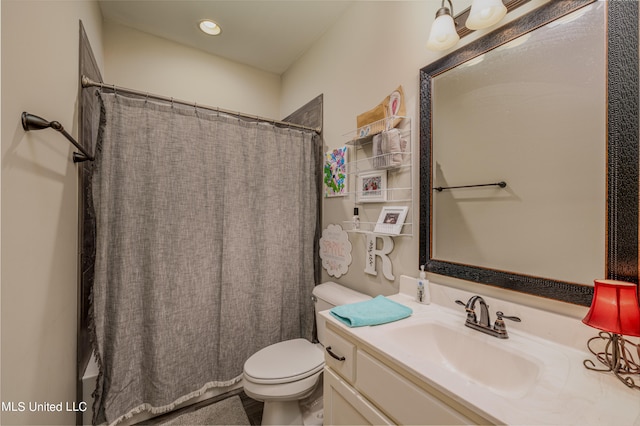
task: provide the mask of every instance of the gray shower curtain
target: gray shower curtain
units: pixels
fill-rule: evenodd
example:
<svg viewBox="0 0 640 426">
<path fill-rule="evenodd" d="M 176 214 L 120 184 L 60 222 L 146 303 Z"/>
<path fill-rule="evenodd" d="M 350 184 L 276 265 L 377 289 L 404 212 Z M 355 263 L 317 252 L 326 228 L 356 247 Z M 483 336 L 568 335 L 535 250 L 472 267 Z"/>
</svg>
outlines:
<svg viewBox="0 0 640 426">
<path fill-rule="evenodd" d="M 250 122 L 204 110 L 161 103 L 109 93 L 100 93 L 102 111 L 93 174 L 93 198 L 96 220 L 96 256 L 92 303 L 92 331 L 100 372 L 94 401 L 94 422 L 116 423 L 140 411 L 163 412 L 209 388 L 233 384 L 240 379 L 245 360 L 260 348 L 282 340 L 299 337 L 312 338 L 313 308 L 310 297 L 314 282 L 314 242 L 317 214 L 317 137 L 308 132 L 279 128 L 269 124 Z"/>
</svg>

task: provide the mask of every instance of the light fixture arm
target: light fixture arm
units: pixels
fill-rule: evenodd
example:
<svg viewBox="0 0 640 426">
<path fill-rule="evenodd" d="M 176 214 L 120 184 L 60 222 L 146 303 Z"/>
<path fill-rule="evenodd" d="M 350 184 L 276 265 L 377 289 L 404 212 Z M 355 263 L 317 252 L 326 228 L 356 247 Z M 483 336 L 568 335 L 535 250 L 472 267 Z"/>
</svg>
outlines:
<svg viewBox="0 0 640 426">
<path fill-rule="evenodd" d="M 446 11 L 443 11 L 443 9 L 446 9 L 445 4 L 445 0 L 442 0 L 441 7 L 437 12 L 436 14 L 436 18 L 441 15 L 447 13 Z M 450 10 L 450 14 L 453 18 L 455 16 L 453 8 L 452 1 L 450 0 L 446 0 L 449 4 Z"/>
<path fill-rule="evenodd" d="M 58 121 L 52 121 L 50 122 L 38 116 L 23 111 L 21 118 L 22 126 L 25 131 L 38 130 L 49 128 L 51 128 L 59 132 L 69 140 L 82 154 L 75 152 L 73 154 L 73 159 L 74 163 L 87 161 L 88 160 L 93 161 L 94 157 L 87 152 L 64 128 Z"/>
</svg>

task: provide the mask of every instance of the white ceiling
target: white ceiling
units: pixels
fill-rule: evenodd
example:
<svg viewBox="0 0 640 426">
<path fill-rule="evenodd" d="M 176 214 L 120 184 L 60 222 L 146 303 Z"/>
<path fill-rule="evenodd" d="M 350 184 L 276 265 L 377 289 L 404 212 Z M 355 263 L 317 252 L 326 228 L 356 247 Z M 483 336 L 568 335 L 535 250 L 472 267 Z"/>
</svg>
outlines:
<svg viewBox="0 0 640 426">
<path fill-rule="evenodd" d="M 285 1 L 255 0 L 100 0 L 99 4 L 105 20 L 109 20 L 222 57 L 266 71 L 281 74 L 330 28 L 353 2 L 348 0 L 291 0 Z M 201 19 L 210 19 L 221 25 L 222 33 L 217 36 L 207 36 L 197 28 Z"/>
</svg>

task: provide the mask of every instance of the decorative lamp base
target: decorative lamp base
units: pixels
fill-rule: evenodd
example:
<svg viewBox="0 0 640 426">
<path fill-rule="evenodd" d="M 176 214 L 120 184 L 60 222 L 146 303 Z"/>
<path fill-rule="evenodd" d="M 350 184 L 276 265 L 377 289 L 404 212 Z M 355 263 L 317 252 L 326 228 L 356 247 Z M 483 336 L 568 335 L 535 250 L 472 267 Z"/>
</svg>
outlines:
<svg viewBox="0 0 640 426">
<path fill-rule="evenodd" d="M 640 346 L 631 342 L 618 334 L 605 332 L 600 332 L 597 336 L 590 339 L 587 343 L 588 348 L 593 355 L 607 368 L 596 368 L 596 364 L 592 360 L 588 359 L 583 361 L 584 366 L 590 370 L 604 372 L 613 372 L 615 376 L 627 386 L 633 389 L 640 390 L 640 386 L 637 385 L 632 376 L 636 376 L 636 379 L 640 379 L 640 361 L 636 359 L 636 355 L 640 360 Z M 596 352 L 592 347 L 593 341 L 603 341 L 605 346 L 603 351 Z"/>
</svg>

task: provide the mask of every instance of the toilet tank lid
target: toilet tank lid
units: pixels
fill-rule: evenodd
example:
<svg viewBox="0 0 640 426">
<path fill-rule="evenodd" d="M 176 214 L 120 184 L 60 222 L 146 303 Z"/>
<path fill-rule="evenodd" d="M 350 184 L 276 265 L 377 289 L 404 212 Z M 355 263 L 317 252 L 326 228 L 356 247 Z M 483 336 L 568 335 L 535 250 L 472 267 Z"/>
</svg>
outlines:
<svg viewBox="0 0 640 426">
<path fill-rule="evenodd" d="M 358 302 L 371 299 L 371 297 L 367 295 L 330 281 L 315 286 L 313 290 L 313 295 L 327 302 L 332 305 L 336 306 Z"/>
</svg>

